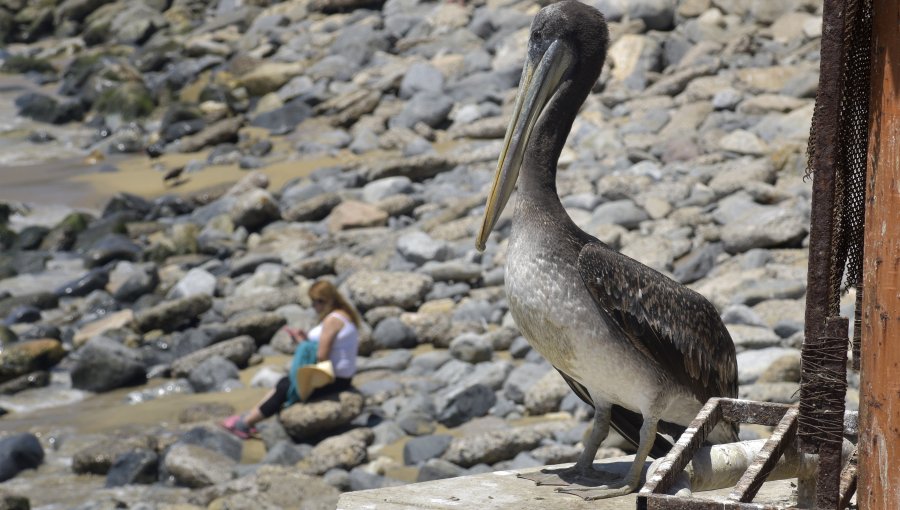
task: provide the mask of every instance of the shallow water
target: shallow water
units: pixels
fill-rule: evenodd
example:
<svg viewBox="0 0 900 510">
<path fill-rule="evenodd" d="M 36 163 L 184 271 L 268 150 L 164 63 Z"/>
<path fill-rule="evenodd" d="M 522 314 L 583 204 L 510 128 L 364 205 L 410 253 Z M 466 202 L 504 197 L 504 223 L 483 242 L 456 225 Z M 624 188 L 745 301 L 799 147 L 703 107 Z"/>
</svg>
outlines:
<svg viewBox="0 0 900 510">
<path fill-rule="evenodd" d="M 257 402 L 269 390 L 250 387 L 250 381 L 257 371 L 265 366 L 276 368 L 287 363 L 287 356 L 267 357 L 262 364 L 242 370 L 240 378 L 245 387 L 230 392 L 186 393 L 174 388 L 172 379 L 152 379 L 143 385 L 118 389 L 109 392 L 96 394 L 71 388 L 69 376 L 63 373 L 53 374 L 50 386 L 29 390 L 10 396 L 0 396 L 0 407 L 16 406 L 22 411 L 0 418 L 3 429 L 19 432 L 46 430 L 61 426 L 70 427 L 73 431 L 84 434 L 109 432 L 123 427 L 137 425 L 178 425 L 178 414 L 187 408 L 200 403 L 221 402 L 243 409 Z M 146 399 L 133 398 L 136 393 L 156 393 L 158 398 Z"/>
</svg>

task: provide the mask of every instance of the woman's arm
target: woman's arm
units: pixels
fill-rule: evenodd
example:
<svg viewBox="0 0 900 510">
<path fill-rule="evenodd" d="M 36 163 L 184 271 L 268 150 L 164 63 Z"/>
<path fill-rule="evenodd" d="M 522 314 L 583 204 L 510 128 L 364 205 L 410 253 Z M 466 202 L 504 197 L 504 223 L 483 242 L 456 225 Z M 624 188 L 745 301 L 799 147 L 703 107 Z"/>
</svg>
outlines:
<svg viewBox="0 0 900 510">
<path fill-rule="evenodd" d="M 288 333 L 291 338 L 295 343 L 299 343 L 307 339 L 307 335 L 305 331 L 301 329 L 296 328 L 292 328 L 285 326 L 283 329 Z"/>
<path fill-rule="evenodd" d="M 341 319 L 332 315 L 328 315 L 322 322 L 322 331 L 319 340 L 317 355 L 317 361 L 324 361 L 330 359 L 330 353 L 335 340 L 344 323 Z"/>
</svg>

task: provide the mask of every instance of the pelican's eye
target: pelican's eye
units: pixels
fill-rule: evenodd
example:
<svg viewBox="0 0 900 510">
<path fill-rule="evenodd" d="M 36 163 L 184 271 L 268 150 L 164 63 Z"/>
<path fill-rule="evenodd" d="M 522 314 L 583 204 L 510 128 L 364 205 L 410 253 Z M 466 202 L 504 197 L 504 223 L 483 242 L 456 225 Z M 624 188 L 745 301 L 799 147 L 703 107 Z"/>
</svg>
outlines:
<svg viewBox="0 0 900 510">
<path fill-rule="evenodd" d="M 536 42 L 541 42 L 543 35 L 541 31 L 537 30 L 532 33 L 532 34 L 531 38 Z"/>
</svg>

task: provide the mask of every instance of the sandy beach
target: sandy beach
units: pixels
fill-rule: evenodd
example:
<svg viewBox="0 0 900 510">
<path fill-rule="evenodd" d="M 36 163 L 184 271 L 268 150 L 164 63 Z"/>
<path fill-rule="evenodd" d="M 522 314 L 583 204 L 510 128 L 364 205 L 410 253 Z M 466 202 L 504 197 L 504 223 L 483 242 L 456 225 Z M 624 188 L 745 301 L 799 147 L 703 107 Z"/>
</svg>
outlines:
<svg viewBox="0 0 900 510">
<path fill-rule="evenodd" d="M 173 168 L 183 167 L 193 161 L 205 162 L 208 150 L 191 153 L 167 153 L 154 160 L 142 153 L 133 154 L 107 155 L 86 148 L 96 131 L 79 123 L 57 125 L 37 122 L 18 116 L 15 98 L 30 90 L 53 94 L 53 87 L 41 87 L 21 76 L 0 74 L 0 201 L 26 205 L 34 211 L 43 210 L 47 219 L 19 218 L 20 224 L 45 223 L 59 215 L 51 211 L 72 208 L 98 212 L 115 193 L 126 192 L 149 198 L 172 194 L 184 197 L 219 193 L 248 173 L 236 164 L 203 166 L 199 172 L 186 172 L 175 182 L 165 182 L 162 177 Z M 274 147 L 269 163 L 262 171 L 270 180 L 270 189 L 278 189 L 290 180 L 302 177 L 319 168 L 359 163 L 363 158 L 347 150 L 303 158 L 292 151 L 290 137 L 271 137 Z M 265 129 L 246 126 L 240 130 L 241 136 L 256 139 L 270 138 Z M 56 139 L 43 143 L 36 143 L 28 138 L 35 132 L 47 133 Z M 365 154 L 365 160 L 396 155 L 388 152 L 375 151 Z M 323 120 L 322 130 L 329 128 Z M 308 125 L 318 121 L 312 118 Z"/>
<path fill-rule="evenodd" d="M 208 193 L 219 193 L 248 173 L 236 164 L 207 166 L 200 172 L 183 174 L 176 183 L 166 183 L 162 176 L 172 168 L 182 167 L 194 160 L 205 160 L 205 153 L 166 154 L 155 160 L 143 155 L 100 156 L 82 151 L 84 156 L 48 160 L 33 164 L 0 165 L 0 200 L 37 206 L 60 205 L 88 210 L 99 210 L 116 192 L 125 192 L 151 198 L 167 194 L 174 194 L 184 197 Z M 277 189 L 292 179 L 302 177 L 319 168 L 359 162 L 360 158 L 346 150 L 336 155 L 302 159 L 284 158 L 261 169 L 270 178 L 270 189 Z M 8 153 L 17 151 L 34 153 L 36 146 L 23 138 L 16 140 L 6 138 L 3 150 Z M 253 128 L 246 128 L 248 135 L 252 136 Z"/>
</svg>

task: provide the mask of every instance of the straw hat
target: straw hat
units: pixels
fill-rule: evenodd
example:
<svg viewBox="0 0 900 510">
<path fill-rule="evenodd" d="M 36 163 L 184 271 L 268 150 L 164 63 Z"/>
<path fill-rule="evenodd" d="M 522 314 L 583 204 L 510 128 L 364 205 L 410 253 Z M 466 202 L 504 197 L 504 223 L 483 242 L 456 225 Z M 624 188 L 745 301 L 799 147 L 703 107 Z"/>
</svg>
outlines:
<svg viewBox="0 0 900 510">
<path fill-rule="evenodd" d="M 335 382 L 335 377 L 331 360 L 327 360 L 315 364 L 305 365 L 300 367 L 297 372 L 297 390 L 301 401 L 306 401 L 314 390 Z"/>
</svg>

